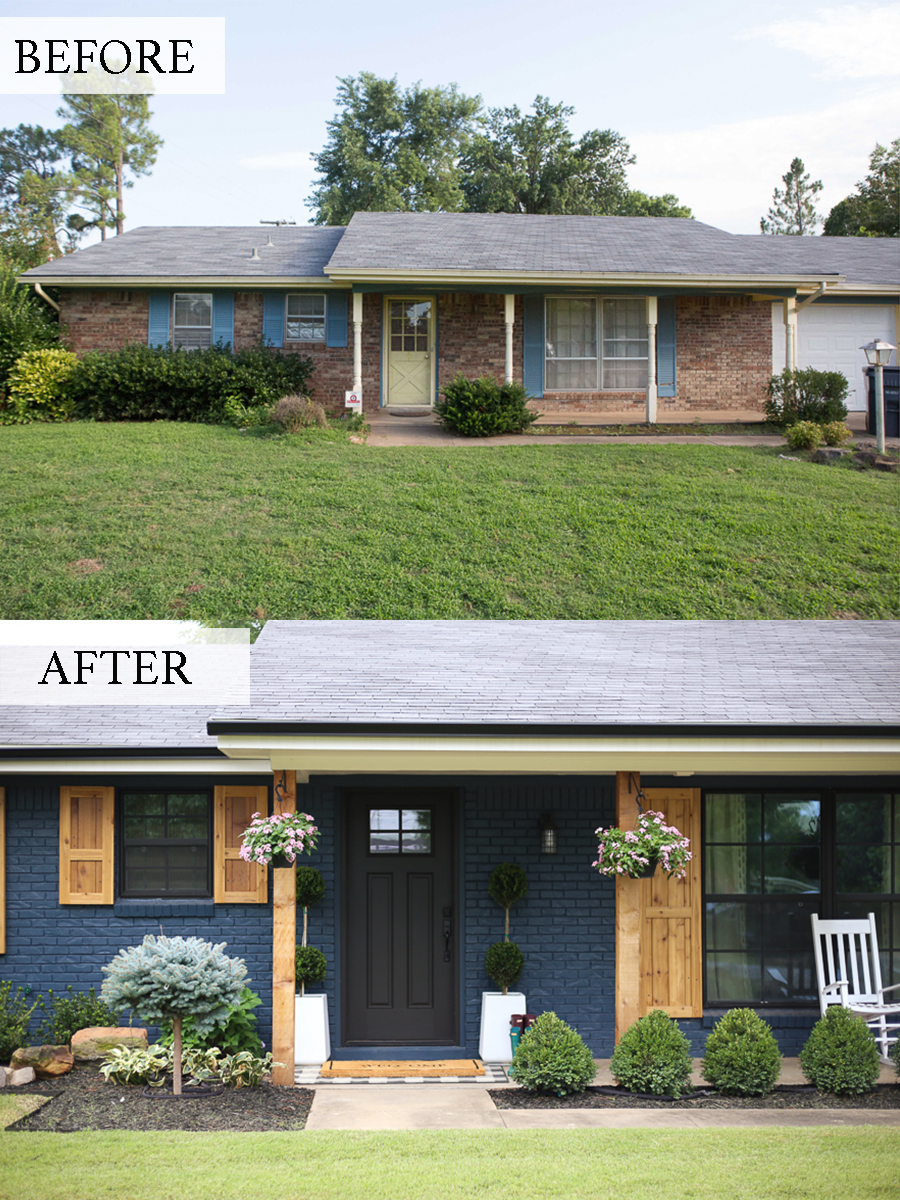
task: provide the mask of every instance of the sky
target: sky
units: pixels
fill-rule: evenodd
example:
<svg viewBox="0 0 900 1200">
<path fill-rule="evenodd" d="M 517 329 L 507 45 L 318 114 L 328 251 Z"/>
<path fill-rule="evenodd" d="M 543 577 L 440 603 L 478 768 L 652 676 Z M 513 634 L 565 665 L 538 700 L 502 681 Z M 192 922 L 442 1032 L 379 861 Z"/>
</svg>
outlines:
<svg viewBox="0 0 900 1200">
<path fill-rule="evenodd" d="M 482 0 L 413 4 L 405 1 L 257 0 L 180 3 L 0 2 L 0 15 L 81 16 L 218 16 L 226 19 L 227 84 L 224 96 L 154 96 L 152 125 L 165 141 L 151 176 L 139 178 L 126 197 L 126 230 L 141 225 L 256 225 L 261 220 L 310 221 L 307 199 L 316 173 L 310 156 L 326 144 L 326 122 L 334 116 L 337 79 L 369 71 L 407 86 L 457 84 L 463 93 L 481 96 L 485 106 L 529 108 L 537 93 L 575 108 L 571 130 L 612 129 L 626 137 L 637 160 L 629 173 L 629 185 L 651 194 L 674 193 L 701 220 L 733 233 L 755 233 L 795 155 L 824 187 L 817 204 L 823 216 L 865 176 L 872 149 L 900 137 L 900 2 L 844 4 L 721 0 Z M 0 126 L 57 125 L 58 96 L 0 96 Z"/>
</svg>

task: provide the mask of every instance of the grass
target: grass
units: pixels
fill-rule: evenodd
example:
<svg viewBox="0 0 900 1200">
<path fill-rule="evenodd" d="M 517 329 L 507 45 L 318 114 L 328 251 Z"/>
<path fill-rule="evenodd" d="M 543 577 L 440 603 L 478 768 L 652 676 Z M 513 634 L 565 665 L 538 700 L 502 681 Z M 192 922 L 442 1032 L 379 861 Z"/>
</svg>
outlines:
<svg viewBox="0 0 900 1200">
<path fill-rule="evenodd" d="M 564 1197 L 568 1200 L 660 1200 L 818 1200 L 835 1187 L 843 1200 L 895 1200 L 900 1136 L 895 1128 L 859 1127 L 795 1129 L 443 1131 L 411 1132 L 318 1132 L 220 1135 L 95 1133 L 73 1135 L 0 1133 L 0 1200 L 256 1200 L 458 1200 L 535 1200 Z"/>
<path fill-rule="evenodd" d="M 0 1129 L 4 1129 L 10 1124 L 41 1107 L 47 1102 L 46 1098 L 32 1095 L 14 1095 L 6 1094 L 0 1096 Z"/>
<path fill-rule="evenodd" d="M 330 430 L 288 437 L 242 434 L 232 428 L 154 423 L 11 427 L 0 430 L 0 471 L 4 480 L 0 546 L 0 616 L 7 618 L 179 618 L 242 626 L 267 618 L 709 619 L 884 618 L 898 616 L 898 480 L 891 475 L 782 459 L 773 448 L 690 445 L 586 445 L 391 449 L 352 444 Z"/>
</svg>

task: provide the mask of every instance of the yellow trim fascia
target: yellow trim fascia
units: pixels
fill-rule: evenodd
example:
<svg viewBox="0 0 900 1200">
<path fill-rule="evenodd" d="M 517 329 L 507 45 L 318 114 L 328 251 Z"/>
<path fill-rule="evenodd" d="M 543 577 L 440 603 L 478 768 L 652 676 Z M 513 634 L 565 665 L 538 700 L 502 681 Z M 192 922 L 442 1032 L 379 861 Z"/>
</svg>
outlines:
<svg viewBox="0 0 900 1200">
<path fill-rule="evenodd" d="M 27 285 L 38 281 L 45 286 L 107 288 L 115 290 L 145 288 L 179 288 L 194 287 L 213 288 L 228 287 L 246 291 L 271 289 L 288 290 L 295 288 L 348 291 L 348 285 L 333 281 L 325 276 L 304 277 L 272 276 L 258 277 L 238 276 L 195 277 L 185 276 L 48 276 L 38 277 L 30 275 L 19 277 L 18 282 Z"/>
<path fill-rule="evenodd" d="M 219 735 L 218 747 L 233 760 L 267 755 L 273 770 L 300 770 L 317 774 L 361 772 L 515 774 L 602 774 L 625 770 L 648 773 L 699 772 L 853 774 L 892 773 L 900 771 L 900 737 L 884 738 L 726 738 L 630 736 L 590 738 L 435 736 L 383 738 L 368 736 L 283 736 Z"/>
<path fill-rule="evenodd" d="M 20 759 L 0 761 L 0 777 L 19 775 L 55 775 L 74 776 L 88 775 L 95 777 L 120 773 L 182 775 L 202 775 L 269 774 L 271 769 L 268 757 L 243 759 L 238 765 L 228 759 L 210 758 L 197 759 L 167 758 L 105 758 L 100 756 L 93 758 L 65 758 L 43 759 L 39 757 L 24 757 Z"/>
<path fill-rule="evenodd" d="M 708 275 L 643 273 L 563 272 L 532 273 L 509 271 L 414 271 L 399 269 L 371 270 L 353 270 L 336 268 L 329 271 L 329 278 L 346 283 L 384 282 L 392 287 L 425 284 L 430 285 L 459 283 L 470 286 L 480 284 L 503 284 L 546 287 L 631 285 L 678 286 L 685 284 L 742 289 L 752 285 L 795 286 L 809 285 L 813 289 L 820 285 L 823 275 Z M 845 283 L 845 275 L 828 275 L 829 282 Z"/>
</svg>

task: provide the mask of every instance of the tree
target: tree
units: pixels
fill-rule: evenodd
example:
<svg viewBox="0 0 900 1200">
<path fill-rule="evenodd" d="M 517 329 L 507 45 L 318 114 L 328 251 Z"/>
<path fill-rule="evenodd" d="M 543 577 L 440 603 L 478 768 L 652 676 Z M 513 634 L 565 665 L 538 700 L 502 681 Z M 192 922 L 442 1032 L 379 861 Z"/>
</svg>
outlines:
<svg viewBox="0 0 900 1200">
<path fill-rule="evenodd" d="M 625 197 L 617 212 L 612 215 L 654 217 L 664 217 L 694 219 L 690 207 L 681 205 L 677 197 L 668 193 L 661 196 L 649 196 L 639 191 L 629 191 Z"/>
<path fill-rule="evenodd" d="M 0 229 L 5 251 L 27 267 L 60 255 L 60 238 L 68 248 L 73 248 L 81 230 L 69 223 L 74 184 L 70 166 L 68 148 L 58 133 L 39 126 L 21 124 L 14 129 L 0 130 Z"/>
<path fill-rule="evenodd" d="M 555 105 L 539 94 L 532 105 L 533 113 L 523 115 L 517 106 L 489 110 L 485 132 L 474 137 L 461 163 L 464 191 L 469 211 L 541 214 L 609 214 L 617 212 L 627 197 L 626 167 L 635 161 L 625 138 L 611 130 L 589 130 L 576 141 L 567 124 L 575 109 L 562 104 Z"/>
<path fill-rule="evenodd" d="M 336 100 L 341 112 L 327 125 L 328 141 L 322 152 L 312 155 L 321 178 L 314 182 L 314 191 L 306 202 L 315 207 L 314 224 L 347 224 L 355 211 L 459 211 L 465 206 L 459 175 L 459 160 L 472 134 L 473 123 L 481 108 L 481 97 L 468 97 L 457 91 L 457 86 L 424 88 L 418 83 L 403 91 L 395 79 L 380 79 L 368 71 L 357 76 L 340 79 Z"/>
<path fill-rule="evenodd" d="M 72 154 L 76 193 L 79 204 L 90 213 L 90 220 L 83 222 L 83 228 L 98 227 L 104 240 L 107 227 L 115 227 L 117 235 L 124 231 L 123 191 L 133 186 L 133 179 L 126 178 L 126 171 L 135 176 L 149 174 L 163 141 L 148 128 L 151 115 L 147 94 L 134 94 L 132 83 L 124 74 L 117 85 L 127 90 L 119 92 L 63 94 L 63 105 L 56 114 L 69 122 L 58 135 Z"/>
<path fill-rule="evenodd" d="M 225 1022 L 231 1008 L 239 1006 L 247 972 L 243 960 L 226 956 L 223 952 L 225 943 L 214 945 L 195 937 L 186 938 L 146 935 L 141 946 L 125 948 L 102 970 L 106 976 L 101 989 L 101 1000 L 119 1010 L 129 1008 L 142 1019 L 154 1023 L 172 1021 L 174 1040 L 173 1092 L 181 1095 L 182 1068 L 182 1020 L 189 1016 L 193 1018 L 195 1033 L 202 1034 Z"/>
<path fill-rule="evenodd" d="M 824 188 L 821 181 L 812 182 L 800 158 L 793 158 L 788 172 L 782 178 L 785 185 L 784 190 L 776 187 L 773 194 L 773 202 L 766 217 L 760 218 L 761 233 L 780 235 L 801 235 L 813 233 L 822 220 L 814 207 L 814 197 Z"/>
<path fill-rule="evenodd" d="M 30 287 L 18 283 L 18 277 L 22 270 L 37 264 L 30 262 L 24 263 L 14 260 L 0 261 L 0 391 L 5 391 L 9 374 L 17 360 L 27 351 L 53 348 L 59 345 L 59 327 L 56 312 L 33 293 Z"/>
<path fill-rule="evenodd" d="M 877 144 L 870 157 L 869 173 L 865 179 L 857 184 L 857 193 L 847 197 L 832 208 L 826 219 L 823 231 L 828 236 L 900 237 L 900 137 L 888 147 Z"/>
</svg>

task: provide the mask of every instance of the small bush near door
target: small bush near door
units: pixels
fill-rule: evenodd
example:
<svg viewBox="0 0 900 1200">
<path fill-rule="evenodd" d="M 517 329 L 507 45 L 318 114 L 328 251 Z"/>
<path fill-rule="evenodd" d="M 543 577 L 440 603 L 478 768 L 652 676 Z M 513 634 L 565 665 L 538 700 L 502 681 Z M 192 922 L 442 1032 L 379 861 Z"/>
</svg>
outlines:
<svg viewBox="0 0 900 1200">
<path fill-rule="evenodd" d="M 815 1025 L 798 1059 L 805 1078 L 820 1091 L 838 1095 L 850 1095 L 870 1091 L 878 1079 L 881 1067 L 874 1037 L 863 1018 L 838 1005 L 832 1005 Z"/>
<path fill-rule="evenodd" d="M 610 1071 L 620 1085 L 634 1092 L 656 1095 L 670 1095 L 677 1099 L 682 1093 L 691 1090 L 690 1080 L 692 1065 L 689 1042 L 673 1019 L 659 1008 L 640 1018 L 624 1033 L 616 1047 L 610 1063 Z"/>
<path fill-rule="evenodd" d="M 485 437 L 524 432 L 541 414 L 529 409 L 526 404 L 527 395 L 523 385 L 512 382 L 501 384 L 489 377 L 472 380 L 460 375 L 442 389 L 442 397 L 435 403 L 435 411 L 443 426 L 463 436 Z"/>
<path fill-rule="evenodd" d="M 514 1056 L 510 1076 L 521 1086 L 528 1090 L 563 1095 L 584 1091 L 595 1077 L 596 1068 L 590 1051 L 579 1034 L 565 1023 L 552 1011 L 540 1015 L 523 1036 Z"/>
<path fill-rule="evenodd" d="M 781 1056 L 770 1026 L 750 1009 L 733 1009 L 725 1014 L 716 1024 L 707 1040 L 702 1067 L 702 1077 L 725 1095 L 750 1096 L 761 1096 L 771 1091 L 780 1074 Z"/>
<path fill-rule="evenodd" d="M 766 387 L 765 411 L 767 420 L 785 429 L 802 421 L 810 421 L 821 425 L 834 421 L 843 421 L 847 415 L 845 402 L 849 388 L 848 380 L 839 372 L 817 370 L 812 367 L 793 370 L 786 369 L 780 374 L 771 377 Z"/>
</svg>

